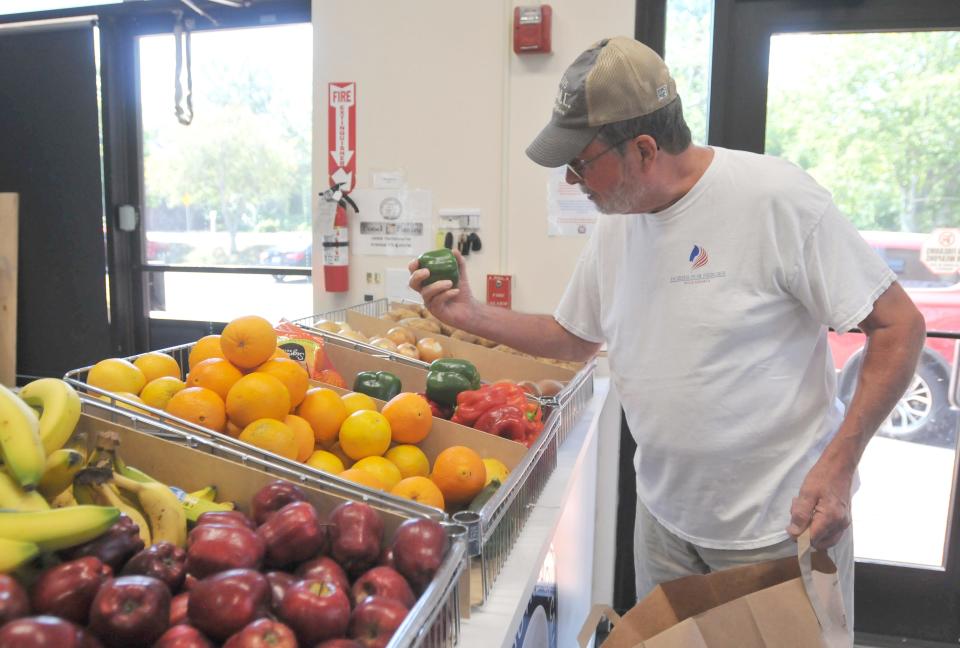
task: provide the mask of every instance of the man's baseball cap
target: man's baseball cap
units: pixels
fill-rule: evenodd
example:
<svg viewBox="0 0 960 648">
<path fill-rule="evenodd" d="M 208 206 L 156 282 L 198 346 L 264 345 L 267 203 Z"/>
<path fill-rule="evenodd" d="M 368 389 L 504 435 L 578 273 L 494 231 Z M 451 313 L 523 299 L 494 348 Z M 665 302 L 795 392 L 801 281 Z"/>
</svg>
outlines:
<svg viewBox="0 0 960 648">
<path fill-rule="evenodd" d="M 565 72 L 560 82 L 550 122 L 527 148 L 526 153 L 537 164 L 547 167 L 562 167 L 580 153 L 593 140 L 602 125 L 647 115 L 665 106 L 677 97 L 675 83 L 661 57 L 646 45 L 628 37 L 614 37 L 597 42 L 579 56 Z"/>
</svg>

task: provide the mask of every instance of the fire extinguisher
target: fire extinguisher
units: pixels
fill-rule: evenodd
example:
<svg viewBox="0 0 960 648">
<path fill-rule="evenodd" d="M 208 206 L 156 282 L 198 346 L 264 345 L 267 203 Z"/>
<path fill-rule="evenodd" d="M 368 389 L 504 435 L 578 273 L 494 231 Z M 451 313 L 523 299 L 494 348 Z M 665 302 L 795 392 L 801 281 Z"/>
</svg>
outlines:
<svg viewBox="0 0 960 648">
<path fill-rule="evenodd" d="M 324 289 L 328 292 L 346 292 L 349 287 L 349 244 L 348 207 L 355 213 L 359 213 L 357 205 L 342 189 L 343 184 L 335 184 L 329 189 L 321 193 L 321 199 L 337 203 L 335 213 L 332 231 L 322 237 L 324 275 Z"/>
</svg>

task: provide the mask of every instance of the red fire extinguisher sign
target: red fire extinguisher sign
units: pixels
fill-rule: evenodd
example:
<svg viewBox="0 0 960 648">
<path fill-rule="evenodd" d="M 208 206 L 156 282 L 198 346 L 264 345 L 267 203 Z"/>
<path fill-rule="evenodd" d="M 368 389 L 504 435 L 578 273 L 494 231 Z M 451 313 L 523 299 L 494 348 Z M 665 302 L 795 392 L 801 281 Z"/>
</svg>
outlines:
<svg viewBox="0 0 960 648">
<path fill-rule="evenodd" d="M 328 86 L 329 107 L 328 112 L 328 140 L 330 156 L 328 160 L 329 180 L 330 185 L 340 184 L 345 192 L 351 191 L 355 186 L 356 172 L 356 82 L 330 82 Z"/>
</svg>

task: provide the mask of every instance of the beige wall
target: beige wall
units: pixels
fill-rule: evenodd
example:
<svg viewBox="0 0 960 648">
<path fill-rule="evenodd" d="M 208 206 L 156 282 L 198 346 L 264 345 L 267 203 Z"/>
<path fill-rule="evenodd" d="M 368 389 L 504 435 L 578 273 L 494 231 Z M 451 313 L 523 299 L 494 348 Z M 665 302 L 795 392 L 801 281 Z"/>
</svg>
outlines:
<svg viewBox="0 0 960 648">
<path fill-rule="evenodd" d="M 548 119 L 558 80 L 565 68 L 590 43 L 605 36 L 633 33 L 635 0 L 568 0 L 553 3 L 553 54 L 514 56 L 510 31 L 514 2 L 490 0 L 314 0 L 312 7 L 315 39 L 314 144 L 314 185 L 317 191 L 326 187 L 327 147 L 326 90 L 329 81 L 357 82 L 357 187 L 369 187 L 371 170 L 404 169 L 409 187 L 433 191 L 433 217 L 442 208 L 473 207 L 481 209 L 482 253 L 468 256 L 469 273 L 477 298 L 484 299 L 486 273 L 514 274 L 514 309 L 549 313 L 558 301 L 584 241 L 582 237 L 548 237 L 546 223 L 546 171 L 527 160 L 523 150 Z M 384 284 L 367 285 L 366 273 L 406 267 L 407 258 L 355 255 L 351 260 L 351 292 L 338 296 L 321 291 L 322 281 L 315 281 L 315 313 L 362 301 L 364 294 L 384 296 Z"/>
</svg>

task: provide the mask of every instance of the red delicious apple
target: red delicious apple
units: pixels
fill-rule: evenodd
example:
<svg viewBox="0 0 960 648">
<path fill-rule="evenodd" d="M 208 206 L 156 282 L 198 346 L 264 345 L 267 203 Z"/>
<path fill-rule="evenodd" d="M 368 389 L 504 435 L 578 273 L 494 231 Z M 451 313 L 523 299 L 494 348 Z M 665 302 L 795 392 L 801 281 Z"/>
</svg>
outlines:
<svg viewBox="0 0 960 648">
<path fill-rule="evenodd" d="M 265 563 L 270 566 L 285 567 L 305 560 L 325 551 L 327 543 L 327 532 L 313 505 L 305 501 L 297 501 L 286 505 L 269 516 L 267 520 L 257 528 L 256 534 L 263 540 L 266 547 Z"/>
<path fill-rule="evenodd" d="M 86 556 L 94 556 L 112 568 L 117 573 L 130 557 L 144 548 L 144 543 L 139 534 L 139 527 L 128 515 L 122 514 L 111 528 L 99 536 L 85 543 L 57 552 L 60 558 L 66 561 L 74 560 Z"/>
<path fill-rule="evenodd" d="M 188 573 L 202 579 L 212 574 L 233 569 L 258 569 L 261 565 L 265 550 L 264 542 L 255 532 L 242 526 L 232 525 L 206 524 L 193 529 L 188 537 L 186 567 Z"/>
<path fill-rule="evenodd" d="M 52 567 L 42 572 L 33 586 L 31 593 L 31 605 L 34 613 L 53 615 L 84 626 L 88 622 L 91 605 L 99 589 L 112 575 L 112 569 L 96 557 L 87 556 Z"/>
<path fill-rule="evenodd" d="M 149 646 L 161 636 L 168 627 L 171 595 L 166 585 L 157 578 L 135 575 L 115 578 L 105 583 L 96 594 L 90 612 L 90 630 L 107 645 L 116 648 L 125 648 L 131 646 Z"/>
<path fill-rule="evenodd" d="M 264 573 L 270 585 L 271 595 L 271 608 L 273 612 L 277 612 L 284 597 L 287 590 L 296 580 L 293 575 L 282 571 L 272 571 Z"/>
<path fill-rule="evenodd" d="M 102 648 L 102 644 L 94 637 L 82 628 L 64 619 L 46 615 L 25 617 L 11 621 L 0 627 L 0 645 L 4 648 Z"/>
<path fill-rule="evenodd" d="M 296 576 L 300 579 L 316 579 L 331 583 L 335 585 L 341 590 L 345 592 L 349 591 L 350 587 L 350 582 L 348 577 L 341 566 L 333 559 L 327 556 L 322 556 L 301 564 L 296 571 Z"/>
<path fill-rule="evenodd" d="M 395 569 L 395 565 L 393 552 L 392 548 L 388 545 L 383 548 L 381 552 L 380 556 L 378 560 L 378 564 L 383 566 L 387 566 Z"/>
<path fill-rule="evenodd" d="M 409 609 L 414 605 L 416 598 L 405 578 L 393 568 L 384 566 L 377 566 L 367 571 L 355 581 L 351 589 L 353 604 L 357 605 L 370 596 L 380 596 L 396 600 Z"/>
<path fill-rule="evenodd" d="M 351 639 L 332 639 L 319 643 L 313 648 L 364 648 L 364 646 L 356 641 Z"/>
<path fill-rule="evenodd" d="M 252 520 L 244 513 L 238 510 L 230 510 L 228 511 L 209 511 L 200 515 L 196 521 L 195 526 L 207 524 L 219 524 L 244 526 L 252 530 L 256 528 Z"/>
<path fill-rule="evenodd" d="M 214 644 L 209 641 L 197 628 L 189 625 L 181 624 L 168 628 L 151 648 L 214 648 Z"/>
<path fill-rule="evenodd" d="M 187 573 L 184 579 L 182 590 L 183 592 L 187 592 L 191 591 L 196 584 L 200 579 L 196 577 L 189 573 Z"/>
<path fill-rule="evenodd" d="M 330 554 L 350 575 L 357 576 L 375 564 L 380 555 L 383 536 L 383 522 L 378 512 L 365 503 L 351 501 L 340 505 L 332 511 L 329 519 L 330 547 Z"/>
<path fill-rule="evenodd" d="M 442 526 L 437 521 L 426 519 L 413 519 L 406 521 L 399 526 L 394 534 L 391 544 L 396 569 L 408 580 L 418 594 L 423 592 L 432 579 L 442 562 L 448 548 L 448 538 Z"/>
<path fill-rule="evenodd" d="M 385 648 L 395 632 L 406 616 L 408 609 L 396 600 L 374 596 L 366 599 L 355 608 L 350 618 L 348 636 L 355 639 L 362 645 L 368 648 Z"/>
<path fill-rule="evenodd" d="M 268 619 L 260 619 L 249 624 L 240 631 L 229 638 L 222 648 L 298 648 L 297 638 L 289 627 L 279 622 Z"/>
<path fill-rule="evenodd" d="M 171 626 L 188 623 L 187 612 L 190 592 L 182 592 L 172 598 L 170 608 L 169 625 Z"/>
<path fill-rule="evenodd" d="M 188 605 L 188 616 L 190 623 L 218 642 L 222 642 L 256 619 L 267 616 L 270 604 L 270 586 L 266 577 L 253 569 L 236 569 L 219 573 L 197 582 L 190 594 Z"/>
<path fill-rule="evenodd" d="M 30 614 L 30 607 L 27 593 L 20 583 L 10 576 L 5 574 L 0 574 L 0 626 L 14 619 L 26 616 Z"/>
<path fill-rule="evenodd" d="M 251 509 L 254 520 L 257 526 L 263 524 L 270 515 L 284 506 L 292 502 L 307 500 L 307 496 L 301 488 L 290 482 L 279 480 L 270 483 L 259 490 L 253 497 L 251 501 Z"/>
<path fill-rule="evenodd" d="M 278 614 L 282 621 L 291 627 L 302 645 L 311 646 L 325 639 L 344 637 L 350 618 L 350 603 L 346 593 L 331 583 L 315 579 L 308 579 L 297 582 L 289 588 L 283 600 Z"/>
<path fill-rule="evenodd" d="M 144 549 L 133 556 L 124 566 L 121 573 L 125 575 L 142 575 L 154 577 L 164 582 L 172 593 L 179 591 L 182 586 L 186 573 L 186 552 L 181 548 L 170 542 L 159 542 Z"/>
</svg>

